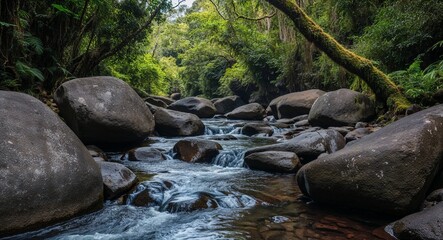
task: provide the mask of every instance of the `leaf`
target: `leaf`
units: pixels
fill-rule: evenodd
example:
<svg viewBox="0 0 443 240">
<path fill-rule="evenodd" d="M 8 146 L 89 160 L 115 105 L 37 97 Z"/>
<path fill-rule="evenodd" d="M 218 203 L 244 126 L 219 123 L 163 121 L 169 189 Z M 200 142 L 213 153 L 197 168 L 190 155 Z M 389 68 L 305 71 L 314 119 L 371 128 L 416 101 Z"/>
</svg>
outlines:
<svg viewBox="0 0 443 240">
<path fill-rule="evenodd" d="M 17 61 L 15 65 L 17 72 L 21 75 L 29 77 L 36 78 L 41 81 L 44 81 L 44 77 L 42 73 L 39 69 L 35 68 L 33 68 L 20 61 Z"/>
<path fill-rule="evenodd" d="M 69 9 L 67 8 L 62 5 L 58 4 L 51 4 L 51 6 L 58 10 L 60 12 L 64 13 L 73 17 L 76 19 L 79 19 L 79 15 L 73 12 Z"/>
<path fill-rule="evenodd" d="M 0 26 L 5 27 L 13 27 L 17 25 L 5 22 L 0 21 Z"/>
<path fill-rule="evenodd" d="M 27 35 L 24 40 L 24 44 L 27 46 L 31 46 L 35 52 L 39 55 L 41 55 L 43 52 L 43 45 L 40 39 L 37 37 L 31 35 Z"/>
</svg>

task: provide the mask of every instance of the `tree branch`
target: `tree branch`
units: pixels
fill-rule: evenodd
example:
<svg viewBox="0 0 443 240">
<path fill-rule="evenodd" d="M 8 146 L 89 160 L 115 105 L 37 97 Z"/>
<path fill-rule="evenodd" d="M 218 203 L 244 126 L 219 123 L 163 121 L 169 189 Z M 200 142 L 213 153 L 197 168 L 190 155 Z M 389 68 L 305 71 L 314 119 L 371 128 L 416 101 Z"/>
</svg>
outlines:
<svg viewBox="0 0 443 240">
<path fill-rule="evenodd" d="M 216 3 L 214 2 L 212 1 L 214 0 L 209 0 L 214 6 L 217 12 L 220 16 L 222 19 L 227 20 L 229 20 L 223 16 L 220 11 Z"/>
<path fill-rule="evenodd" d="M 173 9 L 177 8 L 180 4 L 184 2 L 186 0 L 180 0 L 176 5 L 171 8 L 172 9 Z"/>
<path fill-rule="evenodd" d="M 231 1 L 234 13 L 237 17 L 237 19 L 243 19 L 253 21 L 259 21 L 264 19 L 268 19 L 271 18 L 276 15 L 276 11 L 274 8 L 274 11 L 269 15 L 262 16 L 257 18 L 252 18 L 245 16 L 242 15 L 238 13 L 236 8 L 235 3 L 234 1 Z"/>
</svg>

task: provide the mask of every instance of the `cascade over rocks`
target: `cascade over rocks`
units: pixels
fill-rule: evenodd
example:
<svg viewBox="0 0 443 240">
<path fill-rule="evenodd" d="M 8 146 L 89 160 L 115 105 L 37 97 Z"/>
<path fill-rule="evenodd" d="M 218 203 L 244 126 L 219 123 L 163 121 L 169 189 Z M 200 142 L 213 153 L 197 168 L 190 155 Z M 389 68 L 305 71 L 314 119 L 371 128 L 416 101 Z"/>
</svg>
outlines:
<svg viewBox="0 0 443 240">
<path fill-rule="evenodd" d="M 260 104 L 256 103 L 251 103 L 239 107 L 230 112 L 225 115 L 229 119 L 254 120 L 261 120 L 265 117 L 266 113 L 265 110 Z"/>
<path fill-rule="evenodd" d="M 338 132 L 334 130 L 318 130 L 320 131 L 308 132 L 304 133 L 286 142 L 259 147 L 253 148 L 246 151 L 245 156 L 246 157 L 253 153 L 269 151 L 280 151 L 291 152 L 295 153 L 299 157 L 302 164 L 305 164 L 316 159 L 320 154 L 325 153 L 332 153 L 337 151 L 341 149 L 345 146 L 345 141 L 342 135 Z"/>
<path fill-rule="evenodd" d="M 86 212 L 101 208 L 103 199 L 103 185 L 99 168 L 84 145 L 72 131 L 50 108 L 35 98 L 25 94 L 14 92 L 0 91 L 0 224 L 0 235 L 24 231 L 58 222 Z"/>
<path fill-rule="evenodd" d="M 441 169 L 441 162 L 443 154 L 443 105 L 439 105 L 403 118 L 357 141 L 341 150 L 312 162 L 302 167 L 297 176 L 300 189 L 314 200 L 320 202 L 369 211 L 401 216 L 417 210 L 425 197 L 436 175 Z"/>
<path fill-rule="evenodd" d="M 219 154 L 219 150 L 222 150 L 222 146 L 218 143 L 213 141 L 194 138 L 189 138 L 178 141 L 174 146 L 173 150 L 177 158 L 184 161 L 194 163 L 205 162 L 209 162 L 215 157 Z"/>
<path fill-rule="evenodd" d="M 214 102 L 214 104 L 216 108 L 218 114 L 224 114 L 229 112 L 240 106 L 244 105 L 244 103 L 239 96 L 237 96 L 233 95 L 235 96 L 230 96 L 219 99 Z"/>
<path fill-rule="evenodd" d="M 198 97 L 188 97 L 181 99 L 171 104 L 168 108 L 174 110 L 194 114 L 201 118 L 210 118 L 214 116 L 216 112 L 216 109 L 214 105 L 210 100 Z"/>
<path fill-rule="evenodd" d="M 250 154 L 245 157 L 245 163 L 252 169 L 265 171 L 269 172 L 292 173 L 296 172 L 301 166 L 299 159 L 296 154 L 292 152 L 276 151 L 266 151 L 264 152 L 258 152 Z"/>
<path fill-rule="evenodd" d="M 123 165 L 118 163 L 110 162 L 98 162 L 101 168 L 101 172 L 103 179 L 105 199 L 115 199 L 130 190 L 138 181 L 136 175 L 129 169 Z"/>
<path fill-rule="evenodd" d="M 121 80 L 113 77 L 89 77 L 71 80 L 61 85 L 56 92 L 54 98 L 60 110 L 60 114 L 65 120 L 68 125 L 79 137 L 84 142 L 88 144 L 113 144 L 117 143 L 124 144 L 130 144 L 144 140 L 154 130 L 154 119 L 149 109 L 142 100 L 130 86 Z"/>
<path fill-rule="evenodd" d="M 308 114 L 312 106 L 318 97 L 322 96 L 325 92 L 321 90 L 317 89 L 313 89 L 300 92 L 295 92 L 280 96 L 272 100 L 269 106 L 271 109 L 273 114 L 276 119 L 287 118 L 292 118 L 296 117 L 300 115 Z"/>
<path fill-rule="evenodd" d="M 373 102 L 365 95 L 361 93 L 347 89 L 340 89 L 335 91 L 329 92 L 319 97 L 312 106 L 312 107 L 309 113 L 309 122 L 314 126 L 319 126 L 325 128 L 332 126 L 345 126 L 349 125 L 352 126 L 358 122 L 369 120 L 375 116 L 375 107 Z"/>
<path fill-rule="evenodd" d="M 163 136 L 190 136 L 201 135 L 204 133 L 205 127 L 203 123 L 199 117 L 193 114 L 160 108 L 158 108 L 154 114 L 156 127 L 156 131 Z"/>
</svg>

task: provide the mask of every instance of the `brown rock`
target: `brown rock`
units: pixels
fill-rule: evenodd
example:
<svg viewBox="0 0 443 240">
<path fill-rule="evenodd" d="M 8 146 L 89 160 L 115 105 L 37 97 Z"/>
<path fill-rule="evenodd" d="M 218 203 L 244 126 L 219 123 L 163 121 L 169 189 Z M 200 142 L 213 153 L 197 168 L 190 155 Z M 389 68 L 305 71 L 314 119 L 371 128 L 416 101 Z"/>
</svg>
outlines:
<svg viewBox="0 0 443 240">
<path fill-rule="evenodd" d="M 188 138 L 179 141 L 174 145 L 173 150 L 177 158 L 184 161 L 193 163 L 196 162 L 210 162 L 214 157 L 218 155 L 220 149 L 222 149 L 221 145 L 215 142 L 209 140 L 205 140 L 193 138 Z"/>
</svg>

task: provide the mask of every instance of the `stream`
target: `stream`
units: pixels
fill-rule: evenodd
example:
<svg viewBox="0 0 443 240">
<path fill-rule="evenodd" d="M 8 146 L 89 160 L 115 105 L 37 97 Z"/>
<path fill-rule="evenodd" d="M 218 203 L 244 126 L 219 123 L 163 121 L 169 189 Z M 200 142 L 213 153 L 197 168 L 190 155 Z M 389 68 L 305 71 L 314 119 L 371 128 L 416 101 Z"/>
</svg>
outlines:
<svg viewBox="0 0 443 240">
<path fill-rule="evenodd" d="M 387 239 L 382 230 L 387 221 L 378 218 L 353 214 L 318 206 L 303 198 L 297 186 L 294 174 L 274 174 L 247 169 L 243 161 L 243 154 L 248 148 L 271 144 L 284 139 L 261 136 L 257 137 L 249 137 L 242 135 L 238 124 L 243 122 L 221 119 L 205 119 L 206 134 L 198 138 L 215 140 L 223 146 L 221 153 L 209 164 L 191 164 L 175 159 L 171 150 L 174 145 L 180 138 L 168 138 L 152 137 L 144 145 L 164 150 L 167 155 L 167 160 L 155 163 L 127 161 L 122 153 L 108 152 L 110 160 L 122 163 L 136 173 L 140 181 L 136 189 L 123 200 L 106 202 L 102 210 L 36 231 L 13 236 L 10 239 L 34 238 L 39 239 L 193 239 Z M 147 206 L 135 206 L 136 196 L 144 191 L 150 191 L 151 201 Z M 285 130 L 273 129 L 280 133 Z M 200 206 L 203 201 L 205 208 Z"/>
</svg>

